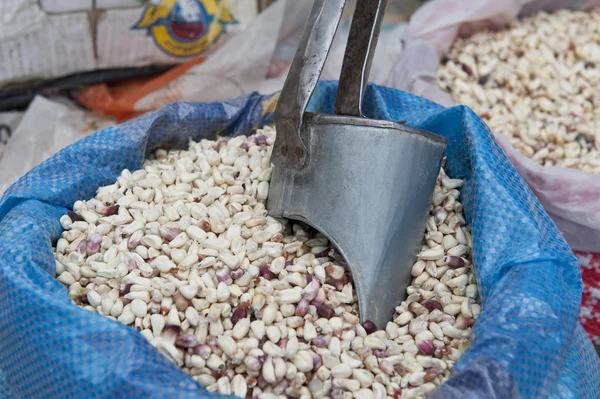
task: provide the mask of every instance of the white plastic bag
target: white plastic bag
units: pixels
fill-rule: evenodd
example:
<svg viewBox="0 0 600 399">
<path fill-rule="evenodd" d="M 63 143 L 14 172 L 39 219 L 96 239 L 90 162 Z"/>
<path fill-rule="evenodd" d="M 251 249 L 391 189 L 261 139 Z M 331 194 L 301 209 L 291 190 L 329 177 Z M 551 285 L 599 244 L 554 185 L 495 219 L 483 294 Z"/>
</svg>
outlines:
<svg viewBox="0 0 600 399">
<path fill-rule="evenodd" d="M 178 64 L 199 56 L 205 56 L 237 32 L 243 31 L 257 15 L 257 2 L 253 0 L 155 0 L 149 1 L 129 0 L 0 0 L 0 53 L 2 57 L 2 67 L 0 71 L 0 87 L 10 83 L 23 82 L 34 79 L 50 79 L 74 73 L 98 69 L 142 66 L 154 64 Z"/>
<path fill-rule="evenodd" d="M 453 105 L 450 96 L 436 86 L 435 80 L 441 57 L 448 52 L 454 40 L 459 36 L 464 36 L 484 27 L 502 27 L 520 16 L 530 15 L 541 10 L 552 11 L 561 8 L 587 10 L 600 6 L 600 0 L 434 0 L 424 6 L 413 15 L 406 31 L 404 48 L 386 84 L 399 88 L 430 99 L 446 106 Z M 557 225 L 572 248 L 579 251 L 600 252 L 600 175 L 592 175 L 578 170 L 555 167 L 543 167 L 515 151 L 504 136 L 496 135 L 496 140 L 534 192 Z"/>
<path fill-rule="evenodd" d="M 0 198 L 8 187 L 31 169 L 50 157 L 63 148 L 79 140 L 92 132 L 109 126 L 115 123 L 109 119 L 95 117 L 71 104 L 54 101 L 38 96 L 30 105 L 18 125 L 13 131 L 4 151 L 4 155 L 0 160 Z"/>
</svg>

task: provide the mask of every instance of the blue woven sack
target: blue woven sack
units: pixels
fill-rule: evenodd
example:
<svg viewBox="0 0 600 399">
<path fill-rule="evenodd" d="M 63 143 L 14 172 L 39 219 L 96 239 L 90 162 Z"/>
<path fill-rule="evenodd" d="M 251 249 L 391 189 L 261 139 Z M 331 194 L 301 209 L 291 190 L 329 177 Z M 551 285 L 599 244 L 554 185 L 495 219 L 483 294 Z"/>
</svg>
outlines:
<svg viewBox="0 0 600 399">
<path fill-rule="evenodd" d="M 73 306 L 63 285 L 56 281 L 52 247 L 62 231 L 59 219 L 76 200 L 92 198 L 97 188 L 114 182 L 122 169 L 140 169 L 145 155 L 157 148 L 185 148 L 189 139 L 213 138 L 217 134 L 228 136 L 248 133 L 254 128 L 273 121 L 271 111 L 274 97 L 254 93 L 234 100 L 208 104 L 175 103 L 130 122 L 100 131 L 65 149 L 31 171 L 7 190 L 0 203 L 0 398 L 190 398 L 219 397 L 208 392 L 156 351 L 136 330 Z M 493 140 L 485 124 L 465 106 L 445 108 L 418 97 L 385 87 L 369 86 L 363 107 L 371 118 L 406 121 L 408 125 L 438 133 L 449 139 L 447 169 L 451 176 L 466 180 L 462 193 L 465 215 L 473 230 L 473 255 L 483 308 L 474 328 L 472 344 L 456 365 L 455 373 L 431 398 L 600 398 L 600 365 L 595 351 L 577 321 L 582 288 L 578 264 L 558 230 Z M 311 111 L 333 113 L 336 82 L 322 82 L 312 97 Z"/>
</svg>

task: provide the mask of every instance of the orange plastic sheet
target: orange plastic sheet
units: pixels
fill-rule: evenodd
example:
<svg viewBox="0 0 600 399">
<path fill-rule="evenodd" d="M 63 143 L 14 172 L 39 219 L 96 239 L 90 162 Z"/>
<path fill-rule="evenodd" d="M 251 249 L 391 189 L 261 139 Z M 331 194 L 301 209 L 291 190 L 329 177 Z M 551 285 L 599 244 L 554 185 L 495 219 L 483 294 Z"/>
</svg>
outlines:
<svg viewBox="0 0 600 399">
<path fill-rule="evenodd" d="M 75 97 L 78 102 L 91 110 L 96 111 L 104 115 L 115 117 L 120 122 L 130 119 L 144 113 L 155 109 L 164 104 L 164 100 L 149 109 L 140 110 L 135 108 L 138 101 L 147 95 L 159 89 L 166 87 L 173 81 L 193 67 L 205 61 L 207 57 L 198 57 L 176 67 L 160 75 L 153 77 L 147 77 L 135 79 L 131 79 L 117 84 L 109 85 L 103 83 L 90 86 L 75 93 Z M 176 92 L 169 92 L 172 98 L 167 99 L 167 102 L 174 102 L 180 100 Z"/>
</svg>

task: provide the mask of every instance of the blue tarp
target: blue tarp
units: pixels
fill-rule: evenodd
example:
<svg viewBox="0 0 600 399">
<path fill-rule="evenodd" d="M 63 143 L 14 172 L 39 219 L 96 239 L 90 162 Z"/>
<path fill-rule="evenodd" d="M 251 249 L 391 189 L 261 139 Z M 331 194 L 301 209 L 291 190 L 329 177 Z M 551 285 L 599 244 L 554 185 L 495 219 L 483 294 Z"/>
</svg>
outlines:
<svg viewBox="0 0 600 399">
<path fill-rule="evenodd" d="M 263 109 L 272 97 L 252 94 L 229 101 L 208 104 L 175 103 L 130 122 L 100 131 L 65 149 L 31 171 L 7 190 L 0 203 L 0 398 L 199 398 L 211 395 L 179 369 L 161 356 L 136 330 L 71 305 L 65 287 L 53 278 L 55 270 L 51 246 L 61 234 L 59 219 L 77 199 L 93 198 L 96 188 L 114 182 L 122 169 L 140 169 L 145 155 L 158 147 L 185 148 L 190 138 L 196 140 L 222 135 L 247 134 L 255 127 L 272 122 L 272 115 Z M 465 106 L 445 108 L 418 97 L 392 89 L 370 85 L 363 105 L 369 117 L 405 121 L 408 125 L 438 133 L 449 139 L 447 168 L 450 175 L 467 181 L 461 193 L 466 217 L 473 230 L 473 255 L 484 308 L 474 328 L 472 344 L 457 364 L 453 375 L 432 398 L 600 398 L 600 364 L 593 348 L 577 321 L 582 287 L 578 264 L 563 238 L 528 187 L 502 153 L 484 123 Z M 321 82 L 313 96 L 310 110 L 332 114 L 336 82 Z"/>
</svg>

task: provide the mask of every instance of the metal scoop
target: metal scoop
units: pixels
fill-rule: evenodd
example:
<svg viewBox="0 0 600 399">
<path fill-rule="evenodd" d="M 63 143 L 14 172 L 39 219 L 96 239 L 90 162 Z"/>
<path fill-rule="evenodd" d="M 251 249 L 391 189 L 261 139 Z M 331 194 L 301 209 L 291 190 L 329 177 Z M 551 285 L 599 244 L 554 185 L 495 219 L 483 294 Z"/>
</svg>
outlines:
<svg viewBox="0 0 600 399">
<path fill-rule="evenodd" d="M 345 0 L 315 0 L 308 22 L 283 89 L 274 115 L 277 133 L 272 156 L 274 166 L 267 206 L 270 216 L 299 220 L 315 228 L 331 241 L 345 259 L 353 276 L 362 322 L 369 320 L 382 329 L 405 296 L 406 289 L 411 280 L 411 268 L 421 244 L 430 202 L 446 145 L 445 139 L 432 133 L 412 128 L 396 122 L 368 119 L 362 115 L 361 104 L 385 6 L 387 0 L 358 0 L 352 21 L 338 88 L 335 115 L 307 113 L 305 109 L 316 86 L 340 20 Z"/>
</svg>

